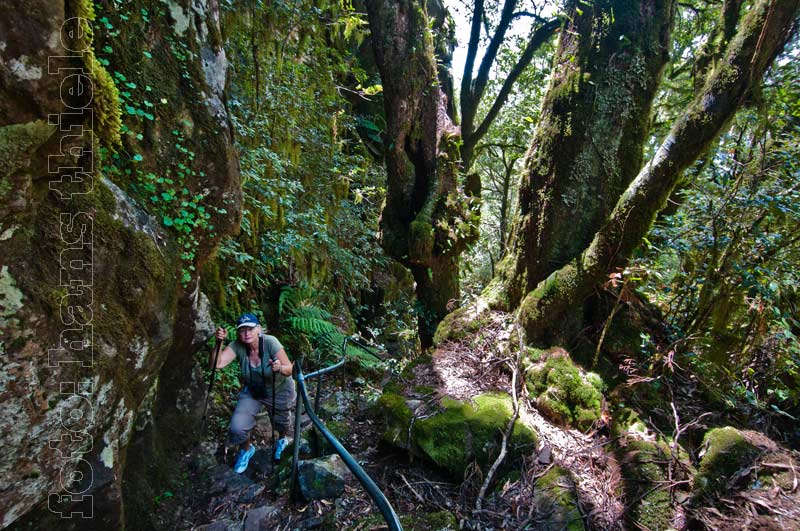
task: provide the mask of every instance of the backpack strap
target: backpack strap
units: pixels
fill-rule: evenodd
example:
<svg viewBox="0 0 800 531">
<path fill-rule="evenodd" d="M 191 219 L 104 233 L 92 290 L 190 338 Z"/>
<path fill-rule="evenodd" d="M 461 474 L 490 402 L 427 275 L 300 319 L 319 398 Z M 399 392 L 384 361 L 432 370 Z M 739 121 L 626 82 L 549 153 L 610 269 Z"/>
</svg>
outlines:
<svg viewBox="0 0 800 531">
<path fill-rule="evenodd" d="M 264 371 L 264 344 L 263 346 L 264 341 L 263 334 L 259 334 L 259 358 L 261 362 L 260 365 L 262 377 L 262 381 L 266 384 L 266 379 Z"/>
</svg>

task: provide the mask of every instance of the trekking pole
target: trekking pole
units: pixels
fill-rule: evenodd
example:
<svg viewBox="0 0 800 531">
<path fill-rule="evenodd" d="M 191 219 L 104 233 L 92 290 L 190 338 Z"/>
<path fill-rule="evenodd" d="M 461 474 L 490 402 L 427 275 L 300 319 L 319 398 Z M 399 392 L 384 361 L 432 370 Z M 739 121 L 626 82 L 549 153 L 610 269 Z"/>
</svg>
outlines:
<svg viewBox="0 0 800 531">
<path fill-rule="evenodd" d="M 208 402 L 213 386 L 215 380 L 216 368 L 221 348 L 222 343 L 221 339 L 217 338 L 215 346 L 215 352 L 210 381 L 209 386 L 207 390 L 203 412 L 201 423 L 200 432 L 200 436 L 202 436 L 204 432 Z"/>
<path fill-rule="evenodd" d="M 272 426 L 272 445 L 273 461 L 275 461 L 275 446 L 276 442 L 275 431 L 276 398 L 275 393 L 275 372 L 273 367 L 272 372 L 272 402 L 271 417 L 270 415 Z M 277 359 L 273 353 L 270 353 L 270 361 L 273 362 Z"/>
</svg>

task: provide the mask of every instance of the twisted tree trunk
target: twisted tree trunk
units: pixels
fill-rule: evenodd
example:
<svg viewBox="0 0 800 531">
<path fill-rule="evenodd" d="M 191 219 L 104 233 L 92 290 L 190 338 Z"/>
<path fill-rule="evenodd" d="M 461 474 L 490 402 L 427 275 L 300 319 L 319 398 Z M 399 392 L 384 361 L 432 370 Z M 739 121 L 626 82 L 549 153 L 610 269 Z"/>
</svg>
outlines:
<svg viewBox="0 0 800 531">
<path fill-rule="evenodd" d="M 433 334 L 439 322 L 448 312 L 448 304 L 459 297 L 458 257 L 469 241 L 477 237 L 478 202 L 472 200 L 479 193 L 479 182 L 468 179 L 461 182 L 459 169 L 461 136 L 448 113 L 448 99 L 438 80 L 434 53 L 434 41 L 424 5 L 408 0 L 366 1 L 375 58 L 383 83 L 387 133 L 384 146 L 388 181 L 386 202 L 381 219 L 381 242 L 387 253 L 410 269 L 417 284 L 416 291 L 419 303 L 419 332 L 423 347 L 431 346 Z"/>
<path fill-rule="evenodd" d="M 602 0 L 591 3 L 570 0 L 540 121 L 530 147 L 519 198 L 518 216 L 511 237 L 508 255 L 499 268 L 501 281 L 509 298 L 501 304 L 513 308 L 548 275 L 577 257 L 604 223 L 614 204 L 641 167 L 643 146 L 648 134 L 651 108 L 668 55 L 671 28 L 676 4 L 673 0 Z"/>
<path fill-rule="evenodd" d="M 800 0 L 761 0 L 750 9 L 719 63 L 682 118 L 676 123 L 651 160 L 646 163 L 619 199 L 608 219 L 595 234 L 591 242 L 583 252 L 552 273 L 525 296 L 520 305 L 520 318 L 530 337 L 543 341 L 552 340 L 558 336 L 557 324 L 569 309 L 579 305 L 612 270 L 623 265 L 648 231 L 657 212 L 663 206 L 685 169 L 715 140 L 745 99 L 749 91 L 759 84 L 763 75 L 797 26 Z"/>
</svg>

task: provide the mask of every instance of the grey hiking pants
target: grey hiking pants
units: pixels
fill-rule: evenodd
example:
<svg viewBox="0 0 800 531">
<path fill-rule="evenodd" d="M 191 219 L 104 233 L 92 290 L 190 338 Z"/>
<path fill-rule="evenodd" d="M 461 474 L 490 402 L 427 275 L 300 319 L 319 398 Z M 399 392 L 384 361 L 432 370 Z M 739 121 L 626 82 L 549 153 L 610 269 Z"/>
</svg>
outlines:
<svg viewBox="0 0 800 531">
<path fill-rule="evenodd" d="M 240 392 L 236 407 L 230 422 L 228 437 L 228 445 L 236 445 L 244 443 L 248 438 L 250 432 L 255 425 L 256 417 L 262 405 L 266 406 L 277 432 L 281 434 L 286 434 L 291 424 L 291 411 L 295 404 L 296 396 L 294 380 L 287 380 L 285 385 L 275 393 L 275 412 L 272 411 L 272 397 L 270 392 L 265 398 L 258 399 L 253 397 L 246 385 Z"/>
</svg>

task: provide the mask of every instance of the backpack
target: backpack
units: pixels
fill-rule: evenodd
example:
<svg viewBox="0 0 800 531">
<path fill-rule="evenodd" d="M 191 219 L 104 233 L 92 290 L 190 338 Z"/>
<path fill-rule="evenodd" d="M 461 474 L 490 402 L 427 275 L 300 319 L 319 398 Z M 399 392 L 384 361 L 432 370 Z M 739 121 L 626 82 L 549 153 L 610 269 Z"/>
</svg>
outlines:
<svg viewBox="0 0 800 531">
<path fill-rule="evenodd" d="M 250 393 L 253 398 L 262 399 L 267 397 L 267 391 L 265 382 L 266 380 L 266 376 L 264 372 L 264 357 L 263 334 L 259 336 L 259 351 L 260 367 L 262 378 L 262 382 L 260 383 L 253 382 L 249 377 L 247 380 L 246 385 Z M 251 368 L 248 361 L 248 372 L 251 372 Z M 270 361 L 273 361 L 274 356 L 270 354 Z M 274 380 L 274 373 L 273 378 Z"/>
</svg>

